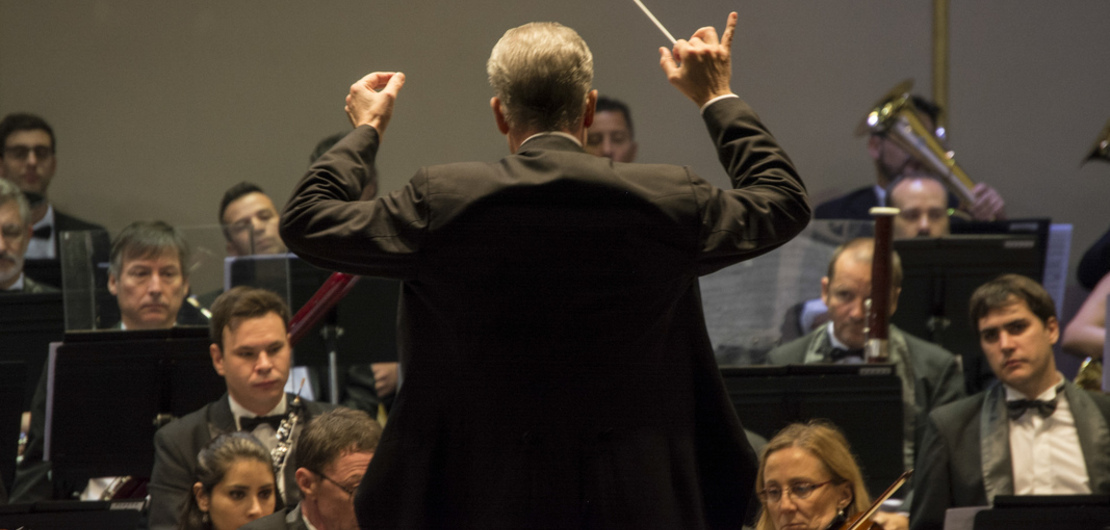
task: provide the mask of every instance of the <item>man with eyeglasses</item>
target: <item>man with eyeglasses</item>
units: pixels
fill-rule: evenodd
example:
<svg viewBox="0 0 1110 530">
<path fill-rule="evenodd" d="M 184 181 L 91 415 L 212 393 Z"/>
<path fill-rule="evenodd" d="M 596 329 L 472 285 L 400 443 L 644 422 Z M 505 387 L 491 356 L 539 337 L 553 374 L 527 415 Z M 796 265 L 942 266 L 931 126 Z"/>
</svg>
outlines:
<svg viewBox="0 0 1110 530">
<path fill-rule="evenodd" d="M 25 256 L 31 259 L 59 259 L 58 250 L 59 233 L 66 231 L 91 230 L 105 230 L 102 226 L 85 221 L 59 211 L 50 203 L 48 190 L 55 173 L 57 162 L 55 137 L 51 126 L 39 116 L 26 113 L 11 113 L 0 122 L 0 140 L 4 144 L 0 154 L 0 176 L 13 182 L 25 193 L 30 194 L 33 235 Z"/>
<path fill-rule="evenodd" d="M 358 525 L 354 511 L 353 496 L 373 456 L 382 432 L 381 426 L 364 412 L 343 408 L 339 408 L 320 415 L 311 422 L 300 435 L 294 454 L 299 466 L 296 471 L 296 480 L 304 499 L 297 507 L 276 512 L 245 525 L 243 530 L 299 530 L 311 528 L 319 530 L 358 530 Z"/>
<path fill-rule="evenodd" d="M 226 395 L 158 430 L 154 438 L 155 458 L 149 486 L 150 499 L 149 528 L 170 530 L 176 528 L 184 500 L 190 495 L 197 476 L 197 454 L 203 446 L 220 434 L 240 430 L 249 432 L 276 455 L 293 455 L 285 458 L 274 456 L 279 488 L 286 507 L 294 505 L 301 499 L 294 472 L 297 468 L 297 446 L 304 427 L 334 405 L 303 400 L 284 392 L 289 374 L 291 355 L 287 326 L 290 312 L 284 301 L 271 291 L 241 286 L 232 289 L 220 296 L 213 305 L 210 327 L 210 354 L 214 368 L 225 380 L 227 387 Z"/>
</svg>

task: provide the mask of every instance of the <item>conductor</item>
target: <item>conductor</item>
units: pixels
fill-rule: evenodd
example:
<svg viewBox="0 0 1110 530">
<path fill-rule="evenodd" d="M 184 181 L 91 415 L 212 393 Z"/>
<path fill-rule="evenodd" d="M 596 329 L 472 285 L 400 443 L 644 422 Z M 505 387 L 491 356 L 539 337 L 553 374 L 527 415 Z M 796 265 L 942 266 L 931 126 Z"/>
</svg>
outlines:
<svg viewBox="0 0 1110 530">
<path fill-rule="evenodd" d="M 574 30 L 555 23 L 530 23 L 507 31 L 494 47 L 486 67 L 494 94 L 490 103 L 497 129 L 506 136 L 511 155 L 493 163 L 457 163 L 423 168 L 401 189 L 369 201 L 376 193 L 375 159 L 405 77 L 401 72 L 373 72 L 352 85 L 344 107 L 355 129 L 317 160 L 296 188 L 281 218 L 281 233 L 289 248 L 311 263 L 334 270 L 402 279 L 398 337 L 404 380 L 376 454 L 354 499 L 361 527 L 544 528 L 673 528 L 740 527 L 753 489 L 757 464 L 727 395 L 711 351 L 697 289 L 697 277 L 769 251 L 794 237 L 811 218 L 804 187 L 789 159 L 751 109 L 730 88 L 730 49 L 737 18 L 731 13 L 722 37 L 710 26 L 660 52 L 660 64 L 669 82 L 698 106 L 734 189 L 720 189 L 681 166 L 618 163 L 586 153 L 581 146 L 595 113 L 592 54 Z"/>
</svg>

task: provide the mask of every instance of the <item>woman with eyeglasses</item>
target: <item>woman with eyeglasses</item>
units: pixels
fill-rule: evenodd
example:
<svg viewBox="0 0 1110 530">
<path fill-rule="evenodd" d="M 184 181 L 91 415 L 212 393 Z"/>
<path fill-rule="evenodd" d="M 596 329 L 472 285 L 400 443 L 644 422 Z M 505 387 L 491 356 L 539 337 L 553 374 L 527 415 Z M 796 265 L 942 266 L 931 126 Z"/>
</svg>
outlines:
<svg viewBox="0 0 1110 530">
<path fill-rule="evenodd" d="M 756 530 L 822 530 L 838 528 L 856 514 L 867 510 L 871 502 L 863 481 L 861 472 L 842 433 L 829 422 L 811 422 L 807 424 L 792 424 L 780 431 L 763 449 L 755 488 L 764 508 L 757 523 Z M 872 520 L 882 525 L 871 527 L 892 530 L 908 527 L 908 519 L 897 514 L 877 514 Z"/>
<path fill-rule="evenodd" d="M 193 495 L 187 499 L 180 519 L 179 530 L 235 530 L 251 521 L 274 512 L 278 501 L 275 476 L 269 451 L 256 439 L 247 432 L 235 432 L 217 437 L 198 454 L 198 476 L 193 488 Z"/>
</svg>

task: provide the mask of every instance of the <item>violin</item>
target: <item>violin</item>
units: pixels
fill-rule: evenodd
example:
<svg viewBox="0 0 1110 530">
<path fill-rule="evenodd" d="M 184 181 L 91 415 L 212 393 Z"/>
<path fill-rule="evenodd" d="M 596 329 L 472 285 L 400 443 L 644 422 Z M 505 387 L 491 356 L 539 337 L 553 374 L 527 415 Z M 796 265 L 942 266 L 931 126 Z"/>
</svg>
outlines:
<svg viewBox="0 0 1110 530">
<path fill-rule="evenodd" d="M 838 530 L 880 530 L 882 527 L 873 521 L 871 519 L 879 509 L 882 503 L 888 499 L 905 484 L 913 473 L 912 469 L 905 472 L 880 495 L 874 501 L 868 509 L 854 516 L 835 529 Z"/>
</svg>

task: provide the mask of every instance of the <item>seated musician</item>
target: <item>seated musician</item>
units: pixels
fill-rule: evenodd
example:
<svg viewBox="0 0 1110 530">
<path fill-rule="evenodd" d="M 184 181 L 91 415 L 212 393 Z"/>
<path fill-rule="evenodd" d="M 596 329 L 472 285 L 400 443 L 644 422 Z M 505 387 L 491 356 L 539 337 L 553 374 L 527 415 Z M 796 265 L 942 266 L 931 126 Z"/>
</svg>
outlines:
<svg viewBox="0 0 1110 530">
<path fill-rule="evenodd" d="M 915 498 L 911 513 L 911 529 L 938 529 L 943 527 L 946 510 L 952 507 L 989 505 L 997 495 L 1110 494 L 1110 397 L 1082 390 L 1066 380 L 1056 369 L 1053 347 L 1060 334 L 1053 300 L 1037 281 L 1009 273 L 980 286 L 970 298 L 970 321 L 975 323 L 983 353 L 999 381 L 981 393 L 939 408 L 929 414 L 914 477 Z"/>
<path fill-rule="evenodd" d="M 227 394 L 202 408 L 164 426 L 155 435 L 155 461 L 149 489 L 151 499 L 149 522 L 151 529 L 174 529 L 183 506 L 190 494 L 197 475 L 197 453 L 218 434 L 242 430 L 250 432 L 272 452 L 278 479 L 278 488 L 286 506 L 294 505 L 301 499 L 294 476 L 296 464 L 280 455 L 292 453 L 303 425 L 333 405 L 311 402 L 303 402 L 284 392 L 291 362 L 291 349 L 288 338 L 289 309 L 278 296 L 266 290 L 247 287 L 236 287 L 218 297 L 212 308 L 210 354 L 214 368 L 227 381 Z"/>
<path fill-rule="evenodd" d="M 760 464 L 755 488 L 763 507 L 755 530 L 816 530 L 837 529 L 858 514 L 866 511 L 871 503 L 858 465 L 843 434 L 833 424 L 817 421 L 806 424 L 791 424 L 775 435 L 761 453 Z M 881 512 L 875 514 L 872 520 L 886 530 L 905 528 L 905 516 Z"/>
<path fill-rule="evenodd" d="M 900 210 L 893 220 L 894 239 L 906 239 L 918 237 L 940 237 L 950 234 L 950 228 L 948 203 L 948 194 L 943 184 L 933 176 L 925 173 L 915 173 L 897 178 L 891 185 L 888 192 L 890 205 Z"/>
<path fill-rule="evenodd" d="M 26 198 L 16 185 L 0 177 L 0 294 L 31 294 L 58 291 L 49 285 L 39 283 L 24 274 L 24 258 L 32 237 L 31 210 Z"/>
<path fill-rule="evenodd" d="M 180 232 L 172 226 L 161 221 L 136 221 L 124 228 L 113 241 L 109 258 L 108 290 L 116 297 L 121 319 L 114 327 L 127 330 L 167 329 L 178 323 L 195 323 L 200 316 L 182 303 L 188 288 L 189 246 Z M 118 494 L 123 482 L 114 477 L 89 480 L 75 478 L 72 483 L 51 479 L 51 462 L 43 460 L 45 423 L 47 374 L 48 370 L 44 368 L 31 404 L 31 418 L 23 460 L 18 464 L 12 489 L 12 502 L 24 503 L 50 499 L 67 500 L 77 496 L 85 500 L 109 499 Z"/>
<path fill-rule="evenodd" d="M 322 414 L 306 427 L 298 440 L 294 456 L 297 462 L 296 479 L 304 498 L 296 508 L 279 511 L 244 526 L 243 530 L 276 530 L 313 528 L 332 530 L 355 530 L 358 526 L 352 499 L 373 456 L 382 432 L 381 426 L 364 412 L 340 407 Z"/>
<path fill-rule="evenodd" d="M 829 308 L 829 322 L 804 336 L 775 348 L 768 353 L 768 363 L 773 365 L 863 362 L 863 348 L 867 338 L 865 330 L 868 321 L 863 301 L 871 296 L 871 272 L 874 243 L 873 238 L 859 238 L 844 244 L 835 251 L 830 261 L 827 276 L 822 279 L 822 299 Z M 963 397 L 963 380 L 956 356 L 938 346 L 908 334 L 891 324 L 889 331 L 889 356 L 902 382 L 905 417 L 904 432 L 904 464 L 907 469 L 913 467 L 915 446 L 920 440 L 926 414 L 936 407 Z M 901 262 L 896 252 L 892 256 L 890 314 L 895 312 L 901 288 L 902 274 Z"/>
</svg>

